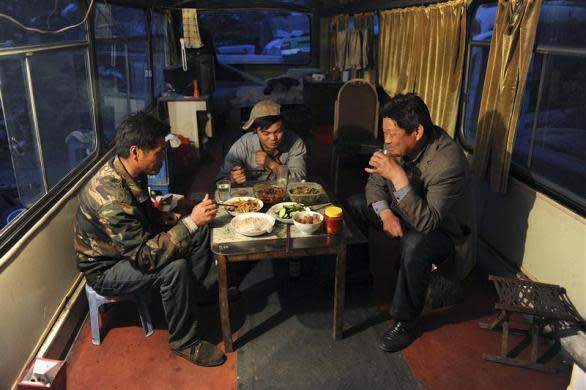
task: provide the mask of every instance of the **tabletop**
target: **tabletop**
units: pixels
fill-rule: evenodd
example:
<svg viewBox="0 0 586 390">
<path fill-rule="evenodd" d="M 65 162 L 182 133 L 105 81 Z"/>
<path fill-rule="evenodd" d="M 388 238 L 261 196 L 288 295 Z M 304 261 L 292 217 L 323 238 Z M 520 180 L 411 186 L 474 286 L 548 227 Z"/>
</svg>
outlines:
<svg viewBox="0 0 586 390">
<path fill-rule="evenodd" d="M 326 234 L 323 223 L 318 231 L 310 235 L 300 232 L 294 224 L 288 224 L 276 221 L 272 231 L 256 237 L 250 237 L 239 234 L 231 228 L 230 223 L 232 216 L 220 207 L 217 215 L 212 224 L 211 248 L 213 253 L 220 255 L 242 255 L 252 253 L 277 251 L 283 250 L 305 249 L 337 246 L 341 240 L 354 242 L 364 240 L 364 236 L 353 225 L 345 216 L 343 232 L 337 235 Z M 252 187 L 232 188 L 232 196 L 253 196 Z M 324 194 L 318 203 L 324 203 L 329 201 L 329 197 Z M 271 206 L 265 206 L 261 212 L 265 212 Z M 323 214 L 325 207 L 316 211 Z"/>
</svg>

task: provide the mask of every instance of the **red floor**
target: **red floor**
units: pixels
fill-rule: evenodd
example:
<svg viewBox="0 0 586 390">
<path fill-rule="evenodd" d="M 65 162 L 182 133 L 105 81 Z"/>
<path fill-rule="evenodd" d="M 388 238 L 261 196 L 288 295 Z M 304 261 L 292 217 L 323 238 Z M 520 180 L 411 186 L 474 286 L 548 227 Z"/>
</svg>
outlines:
<svg viewBox="0 0 586 390">
<path fill-rule="evenodd" d="M 227 390 L 236 388 L 236 354 L 228 354 L 228 360 L 223 366 L 212 368 L 204 368 L 196 366 L 172 353 L 168 345 L 167 338 L 168 334 L 166 330 L 156 329 L 153 335 L 146 338 L 139 324 L 110 330 L 100 346 L 92 345 L 91 340 L 89 322 L 86 321 L 77 344 L 68 364 L 68 389 L 162 389 Z"/>
<path fill-rule="evenodd" d="M 431 332 L 427 332 L 404 351 L 403 355 L 416 378 L 423 384 L 426 389 L 441 390 L 466 389 L 566 389 L 571 375 L 571 366 L 563 363 L 559 355 L 547 364 L 560 370 L 559 374 L 549 374 L 523 368 L 509 366 L 487 361 L 482 358 L 482 353 L 500 354 L 501 337 L 500 333 L 481 329 L 478 325 L 479 320 L 490 323 L 494 316 L 455 323 L 445 323 Z M 445 313 L 439 312 L 425 318 L 426 323 L 446 321 Z M 522 336 L 510 336 L 509 348 L 513 348 Z M 545 345 L 540 345 L 540 354 L 547 349 Z"/>
<path fill-rule="evenodd" d="M 237 353 L 227 354 L 228 360 L 223 366 L 215 368 L 200 368 L 175 355 L 170 351 L 167 341 L 167 332 L 161 324 L 161 314 L 154 313 L 156 329 L 153 335 L 145 337 L 133 304 L 120 303 L 105 314 L 108 331 L 103 337 L 101 346 L 91 344 L 89 321 L 85 323 L 68 361 L 68 389 L 234 389 L 237 381 Z M 522 368 L 506 366 L 482 360 L 482 353 L 498 354 L 500 346 L 500 333 L 479 329 L 478 322 L 491 320 L 494 316 L 487 316 L 462 320 L 462 306 L 449 310 L 440 310 L 425 314 L 423 321 L 424 334 L 402 353 L 414 376 L 424 389 L 434 390 L 471 389 L 566 389 L 571 375 L 571 366 L 563 363 L 559 354 L 547 364 L 560 370 L 559 374 L 547 374 Z M 208 320 L 206 328 L 219 326 L 217 318 Z M 212 311 L 208 316 L 217 316 L 217 311 Z M 511 342 L 520 340 L 518 336 L 513 336 Z M 546 350 L 542 344 L 540 352 Z M 377 348 L 373 345 L 364 347 Z"/>
</svg>

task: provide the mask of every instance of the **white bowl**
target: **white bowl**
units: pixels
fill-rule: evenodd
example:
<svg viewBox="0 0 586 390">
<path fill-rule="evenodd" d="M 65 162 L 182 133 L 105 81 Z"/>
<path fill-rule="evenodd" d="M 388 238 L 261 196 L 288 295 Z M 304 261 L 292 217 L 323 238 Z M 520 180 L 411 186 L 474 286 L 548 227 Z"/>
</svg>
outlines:
<svg viewBox="0 0 586 390">
<path fill-rule="evenodd" d="M 302 211 L 295 214 L 292 219 L 294 224 L 298 230 L 305 234 L 311 234 L 318 230 L 322 224 L 323 220 L 323 215 L 317 212 L 311 211 Z M 311 224 L 298 222 L 307 216 L 319 216 L 319 222 Z"/>
<path fill-rule="evenodd" d="M 241 214 L 233 218 L 230 223 L 231 228 L 238 233 L 247 236 L 258 236 L 272 231 L 275 221 L 273 217 L 264 213 L 251 212 Z"/>
<path fill-rule="evenodd" d="M 247 212 L 255 212 L 261 210 L 264 204 L 263 204 L 262 200 L 253 197 L 243 196 L 241 197 L 235 197 L 231 198 L 224 202 L 222 203 L 227 204 L 234 204 L 241 201 L 254 201 L 257 203 L 257 207 Z M 233 216 L 237 216 L 243 214 L 243 213 L 235 211 L 233 211 L 228 207 L 224 206 L 225 210 L 230 214 Z"/>
</svg>

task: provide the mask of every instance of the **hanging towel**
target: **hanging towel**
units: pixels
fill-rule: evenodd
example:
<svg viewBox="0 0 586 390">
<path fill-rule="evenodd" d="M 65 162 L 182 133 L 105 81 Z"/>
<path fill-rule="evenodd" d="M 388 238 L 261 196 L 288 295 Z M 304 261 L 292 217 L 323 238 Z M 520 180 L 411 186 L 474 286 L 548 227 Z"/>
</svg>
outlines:
<svg viewBox="0 0 586 390">
<path fill-rule="evenodd" d="M 185 42 L 185 47 L 188 48 L 198 49 L 203 47 L 199 31 L 197 15 L 197 9 L 186 9 L 182 9 L 183 29 L 183 34 Z"/>
<path fill-rule="evenodd" d="M 362 41 L 361 34 L 359 30 L 354 29 L 349 31 L 348 36 L 348 52 L 346 64 L 346 67 L 350 68 L 353 67 L 357 69 L 363 69 L 362 46 Z"/>
</svg>

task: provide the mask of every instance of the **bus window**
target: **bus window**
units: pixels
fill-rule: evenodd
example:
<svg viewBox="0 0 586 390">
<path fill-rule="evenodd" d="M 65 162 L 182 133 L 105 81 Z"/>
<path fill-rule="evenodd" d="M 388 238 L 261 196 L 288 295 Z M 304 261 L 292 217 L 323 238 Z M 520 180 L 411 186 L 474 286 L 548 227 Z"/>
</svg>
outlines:
<svg viewBox="0 0 586 390">
<path fill-rule="evenodd" d="M 15 212 L 34 203 L 46 191 L 46 187 L 40 165 L 40 155 L 36 140 L 31 108 L 28 98 L 26 83 L 26 63 L 24 59 L 2 59 L 0 63 L 0 96 L 2 104 L 2 117 L 0 137 L 2 152 L 0 156 L 0 177 L 0 227 L 5 226 L 14 216 Z"/>
<path fill-rule="evenodd" d="M 512 159 L 513 168 L 533 181 L 582 210 L 586 209 L 586 130 L 586 89 L 586 33 L 583 28 L 586 23 L 586 3 L 556 0 L 545 0 L 542 5 L 536 40 L 536 48 L 529 71 L 518 124 Z"/>
<path fill-rule="evenodd" d="M 479 111 L 485 72 L 496 13 L 496 3 L 481 4 L 475 11 L 474 16 L 471 22 L 469 36 L 468 71 L 466 77 L 466 91 L 464 105 L 464 117 L 462 121 L 462 140 L 465 146 L 471 147 L 474 144 L 477 121 Z"/>
<path fill-rule="evenodd" d="M 94 15 L 97 61 L 101 103 L 104 141 L 107 142 L 111 140 L 118 125 L 128 114 L 142 109 L 151 103 L 149 71 L 148 48 L 145 12 L 139 9 L 103 4 L 96 4 Z"/>
<path fill-rule="evenodd" d="M 96 136 L 94 116 L 92 106 L 88 44 L 84 25 L 55 34 L 44 34 L 27 30 L 4 21 L 1 28 L 4 33 L 0 57 L 0 178 L 0 229 L 4 228 L 21 212 L 34 204 L 91 155 L 96 152 Z M 82 22 L 86 9 L 77 2 L 69 1 L 54 5 L 45 4 L 32 7 L 23 2 L 4 7 L 3 12 L 29 26 L 50 31 Z M 38 45 L 32 50 L 27 47 L 32 44 Z"/>
<path fill-rule="evenodd" d="M 43 151 L 43 165 L 45 169 L 48 187 L 51 188 L 84 159 L 93 153 L 96 147 L 96 141 L 90 104 L 91 98 L 88 86 L 88 63 L 85 49 L 74 49 L 70 50 L 50 52 L 31 57 L 31 73 L 40 138 L 41 147 Z M 56 153 L 52 151 L 64 151 L 64 153 Z"/>
<path fill-rule="evenodd" d="M 586 3 L 562 0 L 543 0 L 533 54 L 521 107 L 512 158 L 512 169 L 544 191 L 571 207 L 582 211 L 586 209 L 586 171 L 584 167 L 586 163 L 586 92 L 583 87 L 586 83 L 586 33 L 583 27 L 586 23 Z M 461 133 L 464 144 L 471 148 L 474 142 L 483 82 L 490 42 L 484 43 L 473 38 L 470 43 L 465 102 Z M 478 28 L 469 35 L 485 37 L 492 28 L 485 28 L 486 34 Z M 477 9 L 477 16 L 482 7 L 490 7 L 487 3 Z"/>
<path fill-rule="evenodd" d="M 209 33 L 211 35 L 217 56 L 218 62 L 229 64 L 251 64 L 255 63 L 274 64 L 308 64 L 310 60 L 310 18 L 306 14 L 281 10 L 240 10 L 204 11 L 198 12 L 199 24 L 202 34 Z M 216 26 L 231 26 L 226 29 L 220 29 Z"/>
</svg>

